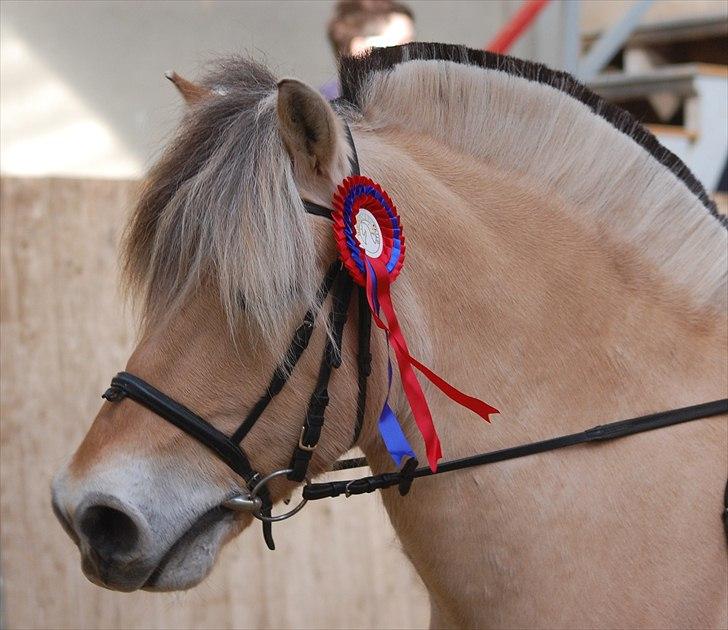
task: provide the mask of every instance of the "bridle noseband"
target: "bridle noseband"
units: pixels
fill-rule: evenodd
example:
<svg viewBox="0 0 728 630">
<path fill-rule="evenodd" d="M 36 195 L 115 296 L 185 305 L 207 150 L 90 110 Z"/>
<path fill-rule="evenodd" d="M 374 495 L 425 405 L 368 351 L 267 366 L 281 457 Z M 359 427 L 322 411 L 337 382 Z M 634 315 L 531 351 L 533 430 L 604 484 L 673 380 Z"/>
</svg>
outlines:
<svg viewBox="0 0 728 630">
<path fill-rule="evenodd" d="M 398 486 L 401 495 L 408 494 L 413 479 L 522 457 L 588 442 L 609 440 L 697 419 L 728 413 L 728 398 L 598 426 L 583 432 L 441 463 L 435 473 L 428 467 L 417 468 L 417 459 L 407 459 L 399 471 L 355 479 L 312 484 L 306 473 L 320 437 L 329 400 L 328 387 L 333 370 L 341 366 L 343 333 L 355 284 L 339 260 L 331 264 L 320 286 L 315 307 L 307 311 L 301 324 L 296 330 L 282 363 L 276 367 L 265 391 L 232 435 L 228 436 L 188 408 L 169 397 L 142 379 L 127 372 L 117 374 L 102 397 L 112 403 L 128 398 L 152 411 L 206 446 L 245 481 L 245 487 L 222 503 L 228 509 L 247 512 L 262 521 L 265 541 L 270 550 L 275 548 L 271 523 L 289 518 L 301 510 L 307 501 L 342 495 L 350 496 Z M 242 441 L 260 418 L 274 397 L 282 391 L 293 369 L 308 346 L 315 324 L 316 315 L 330 293 L 331 299 L 329 318 L 330 335 L 326 340 L 315 386 L 310 398 L 298 441 L 294 447 L 289 466 L 264 475 L 255 470 L 241 446 Z M 371 331 L 371 315 L 363 287 L 357 286 L 358 308 L 358 343 L 357 354 L 358 384 L 357 409 L 351 445 L 357 444 L 363 425 L 367 393 L 367 379 L 371 371 L 370 337 Z M 305 484 L 301 503 L 284 514 L 272 516 L 272 501 L 267 485 L 271 480 L 284 476 L 291 481 Z M 309 214 L 331 219 L 332 209 L 304 200 L 303 204 Z M 359 165 L 355 146 L 349 128 L 345 126 L 352 154 L 350 166 L 353 175 L 359 175 Z M 357 468 L 366 465 L 365 458 L 338 461 L 333 469 Z M 728 489 L 727 485 L 724 515 L 728 529 Z"/>
</svg>

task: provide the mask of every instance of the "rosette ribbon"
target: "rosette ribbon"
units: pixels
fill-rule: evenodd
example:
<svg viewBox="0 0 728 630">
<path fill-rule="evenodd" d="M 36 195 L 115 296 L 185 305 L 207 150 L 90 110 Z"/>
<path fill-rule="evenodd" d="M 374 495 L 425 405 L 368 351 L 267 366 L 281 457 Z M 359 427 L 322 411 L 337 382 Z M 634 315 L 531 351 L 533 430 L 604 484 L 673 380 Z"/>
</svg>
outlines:
<svg viewBox="0 0 728 630">
<path fill-rule="evenodd" d="M 434 472 L 442 455 L 440 442 L 428 404 L 414 370 L 418 371 L 452 400 L 474 412 L 490 423 L 489 415 L 498 412 L 494 407 L 457 389 L 411 355 L 401 329 L 391 297 L 390 287 L 403 267 L 405 252 L 405 239 L 395 205 L 385 191 L 371 179 L 361 176 L 351 176 L 342 181 L 334 196 L 333 227 L 337 248 L 342 261 L 354 281 L 365 289 L 366 295 L 375 324 L 386 333 L 388 344 L 395 356 L 403 389 L 424 442 L 430 468 Z M 380 433 L 390 454 L 398 466 L 405 455 L 415 455 L 388 403 L 392 372 L 391 361 L 388 357 L 388 391 L 378 423 Z"/>
</svg>

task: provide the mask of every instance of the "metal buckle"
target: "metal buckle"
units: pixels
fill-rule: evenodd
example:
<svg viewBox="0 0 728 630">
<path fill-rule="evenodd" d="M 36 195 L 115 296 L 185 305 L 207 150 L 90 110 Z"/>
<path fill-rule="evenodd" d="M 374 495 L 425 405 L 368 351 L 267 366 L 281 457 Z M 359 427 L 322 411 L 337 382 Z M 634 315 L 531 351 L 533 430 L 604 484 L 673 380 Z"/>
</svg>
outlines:
<svg viewBox="0 0 728 630">
<path fill-rule="evenodd" d="M 301 432 L 299 437 L 298 446 L 300 449 L 305 451 L 310 452 L 314 451 L 316 444 L 311 445 L 311 446 L 303 444 L 303 440 L 306 428 L 305 424 L 301 429 Z"/>
</svg>

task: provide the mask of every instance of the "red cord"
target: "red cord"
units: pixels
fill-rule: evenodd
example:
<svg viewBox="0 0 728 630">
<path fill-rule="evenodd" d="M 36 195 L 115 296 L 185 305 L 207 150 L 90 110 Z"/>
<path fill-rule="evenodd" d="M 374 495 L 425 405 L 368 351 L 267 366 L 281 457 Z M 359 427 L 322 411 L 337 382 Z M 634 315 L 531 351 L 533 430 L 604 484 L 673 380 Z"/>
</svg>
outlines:
<svg viewBox="0 0 728 630">
<path fill-rule="evenodd" d="M 506 53 L 517 39 L 518 39 L 544 8 L 548 4 L 549 0 L 526 0 L 511 20 L 507 23 L 490 43 L 486 47 L 487 50 L 498 53 Z"/>
</svg>

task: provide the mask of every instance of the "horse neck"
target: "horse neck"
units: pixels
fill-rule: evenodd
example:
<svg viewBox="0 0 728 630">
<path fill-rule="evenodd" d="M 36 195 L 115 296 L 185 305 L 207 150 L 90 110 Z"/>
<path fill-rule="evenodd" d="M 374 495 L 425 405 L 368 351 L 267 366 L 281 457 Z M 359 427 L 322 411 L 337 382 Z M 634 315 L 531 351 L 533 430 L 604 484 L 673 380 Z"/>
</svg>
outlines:
<svg viewBox="0 0 728 630">
<path fill-rule="evenodd" d="M 392 290 L 411 348 L 455 385 L 494 404 L 503 412 L 495 424 L 508 424 L 508 431 L 478 431 L 491 445 L 494 432 L 510 443 L 521 433 L 532 438 L 567 431 L 589 419 L 604 420 L 720 397 L 725 383 L 724 341 L 726 337 L 726 302 L 700 303 L 654 266 L 649 255 L 577 218 L 580 214 L 557 191 L 534 189 L 530 182 L 448 149 L 430 138 L 392 130 L 358 138 L 364 172 L 383 183 L 401 210 L 407 242 L 406 268 Z M 466 451 L 472 452 L 473 431 L 465 430 L 460 438 L 449 421 L 438 426 L 454 443 L 463 439 Z M 476 417 L 467 417 L 467 426 L 481 428 Z M 454 406 L 447 406 L 446 417 L 460 415 Z M 430 391 L 429 398 L 439 400 L 442 396 Z"/>
<path fill-rule="evenodd" d="M 411 352 L 453 384 L 501 409 L 489 426 L 433 389 L 425 389 L 441 440 L 445 460 L 562 435 L 605 422 L 724 397 L 728 376 L 725 358 L 726 305 L 697 300 L 652 263 L 654 257 L 584 220 L 560 191 L 535 189 L 530 180 L 453 151 L 429 137 L 392 130 L 355 134 L 363 173 L 382 183 L 401 211 L 408 255 L 402 272 L 391 291 Z M 401 498 L 395 489 L 383 492 L 383 501 L 407 554 L 412 560 L 436 602 L 452 601 L 468 592 L 468 587 L 449 590 L 451 584 L 488 584 L 481 561 L 485 545 L 508 545 L 510 527 L 524 537 L 538 538 L 508 505 L 535 492 L 557 493 L 565 473 L 557 461 L 521 487 L 508 462 L 415 481 L 409 496 Z M 390 400 L 421 463 L 426 461 L 419 435 L 396 382 Z M 391 470 L 392 466 L 372 425 L 362 446 L 375 471 Z M 384 369 L 377 330 L 372 333 L 380 347 L 378 370 Z M 509 480 L 501 491 L 497 479 Z"/>
<path fill-rule="evenodd" d="M 363 173 L 380 182 L 400 209 L 407 245 L 407 260 L 391 292 L 411 352 L 456 386 L 500 408 L 490 426 L 424 384 L 446 460 L 571 433 L 593 425 L 724 397 L 728 376 L 725 358 L 726 303 L 701 302 L 653 264 L 655 252 L 643 252 L 618 235 L 580 219 L 582 215 L 559 191 L 536 189 L 530 178 L 456 152 L 426 136 L 390 129 L 355 133 Z M 580 492 L 579 502 L 590 503 L 582 488 L 607 485 L 603 472 L 610 469 L 616 489 L 631 484 L 630 467 L 577 450 L 566 463 L 552 454 L 416 480 L 406 498 L 393 489 L 382 492 L 383 500 L 404 549 L 431 593 L 436 622 L 475 626 L 483 620 L 458 616 L 493 600 L 508 569 L 498 570 L 513 555 L 512 540 L 539 540 L 543 523 L 556 527 L 565 505 L 556 500 L 551 508 L 540 497 L 561 497 Z M 671 468 L 677 445 L 669 434 L 651 445 L 649 483 L 660 484 L 660 474 Z M 390 400 L 421 463 L 425 461 L 422 442 L 396 382 Z M 368 426 L 362 446 L 376 473 L 393 468 L 372 424 Z M 382 339 L 374 330 L 375 371 L 383 370 Z M 618 452 L 622 454 L 642 442 L 630 437 Z M 528 515 L 535 504 L 542 513 L 537 520 Z M 623 515 L 642 508 L 630 503 Z M 705 440 L 705 435 L 693 432 L 690 439 Z M 497 555 L 510 548 L 508 557 Z"/>
<path fill-rule="evenodd" d="M 490 427 L 444 398 L 438 391 L 427 391 L 446 459 L 562 434 L 602 422 L 722 397 L 727 381 L 724 348 L 726 333 L 725 303 L 698 303 L 629 243 L 596 229 L 555 190 L 536 190 L 528 181 L 453 151 L 433 139 L 390 129 L 356 137 L 364 172 L 383 184 L 401 210 L 407 242 L 407 260 L 402 274 L 393 288 L 394 299 L 412 351 L 456 386 L 495 405 L 502 411 Z M 398 387 L 392 394 L 413 444 L 420 442 Z M 375 438 L 368 450 L 375 463 L 387 465 Z"/>
</svg>

